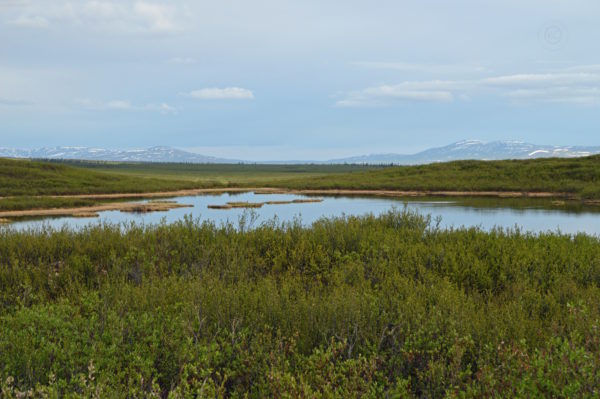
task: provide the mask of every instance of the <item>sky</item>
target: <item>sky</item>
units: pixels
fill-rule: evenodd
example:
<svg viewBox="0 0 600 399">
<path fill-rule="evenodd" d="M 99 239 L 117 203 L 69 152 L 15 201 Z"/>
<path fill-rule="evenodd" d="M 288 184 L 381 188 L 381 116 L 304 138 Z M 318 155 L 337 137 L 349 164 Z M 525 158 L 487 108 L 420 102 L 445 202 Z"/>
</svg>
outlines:
<svg viewBox="0 0 600 399">
<path fill-rule="evenodd" d="M 596 0 L 317 0 L 243 0 L 195 1 L 107 0 L 0 0 L 0 147 L 87 146 L 113 148 L 142 148 L 166 145 L 214 156 L 253 160 L 327 159 L 371 153 L 411 153 L 465 139 L 512 140 L 558 145 L 600 145 L 600 2 Z"/>
</svg>

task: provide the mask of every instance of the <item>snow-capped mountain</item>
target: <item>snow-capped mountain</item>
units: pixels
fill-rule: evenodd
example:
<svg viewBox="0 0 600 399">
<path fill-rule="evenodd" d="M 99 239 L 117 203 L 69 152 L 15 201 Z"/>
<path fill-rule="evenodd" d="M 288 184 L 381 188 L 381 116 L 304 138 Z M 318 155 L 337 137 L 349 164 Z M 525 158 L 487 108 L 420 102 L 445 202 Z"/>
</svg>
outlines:
<svg viewBox="0 0 600 399">
<path fill-rule="evenodd" d="M 234 163 L 238 162 L 237 160 L 217 158 L 188 152 L 165 146 L 158 146 L 145 149 L 121 150 L 99 148 L 79 147 L 60 147 L 44 148 L 29 150 L 21 150 L 9 148 L 0 148 L 0 157 L 18 158 L 49 159 L 88 160 L 130 162 L 171 162 L 194 163 Z"/>
<path fill-rule="evenodd" d="M 600 146 L 593 147 L 537 145 L 518 141 L 499 141 L 487 142 L 476 140 L 465 140 L 442 147 L 433 148 L 414 154 L 380 154 L 366 155 L 322 161 L 291 161 L 263 162 L 275 164 L 307 163 L 330 164 L 348 163 L 371 164 L 402 164 L 406 165 L 469 159 L 486 160 L 515 159 L 527 159 L 549 157 L 581 157 L 600 153 Z M 17 158 L 88 160 L 126 162 L 171 162 L 194 163 L 238 163 L 243 162 L 252 163 L 256 162 L 219 158 L 193 153 L 169 147 L 161 146 L 145 149 L 122 150 L 82 147 L 59 147 L 24 150 L 9 148 L 0 148 L 0 157 Z"/>
<path fill-rule="evenodd" d="M 433 148 L 414 154 L 377 154 L 331 160 L 330 163 L 360 163 L 379 164 L 383 163 L 406 164 L 423 164 L 427 163 L 469 159 L 480 160 L 525 159 L 552 157 L 579 157 L 600 154 L 600 147 L 561 146 L 538 145 L 517 141 L 499 141 L 487 142 L 476 140 L 465 140 L 441 147 Z"/>
</svg>

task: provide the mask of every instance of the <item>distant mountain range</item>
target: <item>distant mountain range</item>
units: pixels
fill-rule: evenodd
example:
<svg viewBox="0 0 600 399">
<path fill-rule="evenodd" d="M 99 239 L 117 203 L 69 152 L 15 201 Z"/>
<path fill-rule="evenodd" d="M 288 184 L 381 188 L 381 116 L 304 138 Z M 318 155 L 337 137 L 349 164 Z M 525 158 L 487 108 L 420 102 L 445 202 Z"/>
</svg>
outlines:
<svg viewBox="0 0 600 399">
<path fill-rule="evenodd" d="M 433 148 L 414 154 L 376 154 L 337 159 L 329 162 L 334 163 L 357 163 L 378 164 L 383 163 L 406 164 L 421 164 L 459 160 L 491 160 L 514 159 L 527 159 L 551 157 L 579 157 L 600 154 L 600 146 L 591 147 L 573 146 L 561 146 L 539 145 L 516 141 L 499 141 L 487 142 L 476 140 L 465 140 L 445 146 Z"/>
<path fill-rule="evenodd" d="M 581 157 L 600 153 L 600 146 L 591 147 L 538 145 L 516 141 L 499 141 L 487 142 L 476 140 L 465 140 L 442 147 L 433 148 L 414 154 L 398 154 L 394 153 L 365 155 L 322 161 L 291 161 L 263 162 L 272 164 L 301 163 L 334 164 L 339 163 L 374 164 L 400 164 L 409 165 L 469 159 L 486 160 L 515 159 L 526 159 L 550 157 Z M 33 149 L 26 150 L 9 148 L 0 148 L 0 157 L 15 158 L 48 159 L 87 160 L 125 162 L 170 162 L 193 163 L 256 163 L 258 162 L 220 158 L 202 155 L 164 146 L 159 146 L 146 149 L 122 150 L 82 147 L 60 147 Z"/>
<path fill-rule="evenodd" d="M 169 162 L 192 163 L 237 163 L 242 161 L 213 157 L 184 151 L 170 147 L 164 146 L 158 146 L 145 149 L 121 150 L 99 148 L 81 147 L 59 147 L 32 149 L 27 150 L 7 148 L 0 148 L 0 157 L 15 158 L 48 159 L 83 160 L 105 161 L 128 162 Z"/>
</svg>

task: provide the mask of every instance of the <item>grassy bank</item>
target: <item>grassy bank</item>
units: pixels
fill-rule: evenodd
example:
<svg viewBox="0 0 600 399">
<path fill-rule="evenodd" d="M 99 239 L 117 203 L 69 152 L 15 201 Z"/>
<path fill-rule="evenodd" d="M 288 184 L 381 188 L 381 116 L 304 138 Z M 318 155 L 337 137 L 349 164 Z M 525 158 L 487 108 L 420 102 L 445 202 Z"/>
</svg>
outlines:
<svg viewBox="0 0 600 399">
<path fill-rule="evenodd" d="M 183 180 L 207 185 L 224 186 L 246 186 L 259 187 L 267 184 L 272 184 L 292 178 L 308 179 L 380 169 L 385 168 L 380 166 L 346 165 L 322 165 L 306 164 L 284 165 L 244 164 L 201 164 L 169 163 L 137 163 L 115 162 L 65 161 L 60 162 L 67 165 L 128 176 Z"/>
<path fill-rule="evenodd" d="M 189 181 L 151 177 L 143 177 L 125 176 L 120 174 L 101 172 L 55 163 L 5 159 L 0 158 L 0 197 L 15 196 L 31 196 L 106 193 L 163 191 L 200 187 L 200 184 Z"/>
<path fill-rule="evenodd" d="M 62 208 L 91 206 L 97 203 L 99 201 L 94 200 L 71 198 L 32 197 L 28 196 L 16 196 L 18 197 L 0 198 L 0 211 L 16 211 L 34 209 Z"/>
<path fill-rule="evenodd" d="M 322 176 L 347 173 L 357 170 L 364 171 L 365 167 L 349 165 L 328 166 L 308 165 L 222 165 L 206 164 L 202 165 L 190 164 L 116 163 L 77 161 L 56 161 L 48 162 L 6 159 L 0 159 L 0 211 L 71 207 L 96 205 L 106 201 L 71 198 L 54 198 L 50 196 L 60 195 L 166 192 L 185 189 L 252 186 L 260 186 L 299 176 L 310 179 Z"/>
<path fill-rule="evenodd" d="M 106 171 L 127 176 L 138 176 L 186 180 L 204 185 L 239 186 L 264 186 L 297 189 L 351 189 L 419 191 L 460 191 L 473 192 L 490 191 L 567 193 L 582 198 L 600 198 L 600 156 L 570 159 L 558 158 L 526 160 L 486 161 L 460 161 L 413 166 L 395 166 L 391 167 L 348 165 L 232 165 L 146 164 L 75 162 L 70 164 L 85 168 Z"/>
<path fill-rule="evenodd" d="M 582 198 L 600 198 L 600 155 L 585 158 L 569 159 L 551 159 L 488 161 L 461 161 L 414 166 L 401 166 L 355 173 L 304 179 L 291 179 L 278 182 L 274 185 L 299 189 L 376 189 L 430 191 L 464 191 L 468 192 L 487 191 L 502 191 L 567 193 Z"/>
<path fill-rule="evenodd" d="M 139 227 L 125 231 L 109 226 L 91 227 L 83 231 L 0 232 L 0 381 L 4 398 L 29 390 L 50 395 L 71 392 L 85 397 L 142 396 L 187 397 L 313 397 L 597 397 L 600 377 L 600 241 L 594 237 L 545 234 L 534 236 L 515 231 L 439 230 L 426 217 L 404 212 L 392 212 L 384 216 L 323 220 L 311 226 L 270 224 L 250 230 L 251 216 L 240 222 L 239 230 L 186 220 L 170 225 Z"/>
<path fill-rule="evenodd" d="M 74 161 L 62 162 L 38 162 L 18 160 L 0 160 L 0 210 L 9 210 L 76 206 L 84 200 L 49 198 L 54 195 L 115 193 L 145 193 L 200 188 L 253 187 L 268 187 L 292 189 L 325 189 L 424 191 L 448 191 L 466 194 L 481 192 L 548 192 L 560 197 L 567 196 L 572 199 L 600 200 L 600 156 L 584 158 L 493 161 L 461 161 L 417 166 L 369 167 L 353 165 L 268 165 L 160 164 L 117 163 Z M 87 200 L 86 204 L 96 204 L 100 201 Z"/>
</svg>

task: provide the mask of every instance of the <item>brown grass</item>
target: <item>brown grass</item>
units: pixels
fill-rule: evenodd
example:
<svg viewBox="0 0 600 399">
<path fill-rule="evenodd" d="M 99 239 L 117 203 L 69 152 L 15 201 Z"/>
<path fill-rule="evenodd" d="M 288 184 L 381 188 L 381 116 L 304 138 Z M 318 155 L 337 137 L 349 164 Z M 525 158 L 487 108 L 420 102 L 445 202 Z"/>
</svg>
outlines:
<svg viewBox="0 0 600 399">
<path fill-rule="evenodd" d="M 165 211 L 170 209 L 186 207 L 191 207 L 191 205 L 186 205 L 174 203 L 148 203 L 146 204 L 125 202 L 127 203 L 111 203 L 85 207 L 65 208 L 40 209 L 13 211 L 0 211 L 0 218 L 32 217 L 55 216 L 71 216 L 95 213 L 105 211 L 113 211 L 138 212 Z"/>
<path fill-rule="evenodd" d="M 95 212 L 78 212 L 80 213 L 75 213 L 71 215 L 72 217 L 79 218 L 92 218 L 99 217 L 99 214 Z"/>
<path fill-rule="evenodd" d="M 164 202 L 157 201 L 141 204 L 137 204 L 131 207 L 127 207 L 119 210 L 122 212 L 137 213 L 162 212 L 177 208 L 188 207 L 192 207 L 192 205 L 185 205 L 179 204 L 172 202 Z"/>
<path fill-rule="evenodd" d="M 197 189 L 141 193 L 86 194 L 76 195 L 67 195 L 51 196 L 57 198 L 105 199 L 134 198 L 161 198 L 185 196 L 192 196 L 204 194 L 221 193 L 238 193 L 253 192 L 256 194 L 288 194 L 311 195 L 347 195 L 370 196 L 414 197 L 437 196 L 468 197 L 533 198 L 556 198 L 569 199 L 574 197 L 568 193 L 552 192 L 530 192 L 484 191 L 451 191 L 409 190 L 405 191 L 401 190 L 371 190 L 349 189 L 292 189 L 288 190 L 279 188 L 213 188 L 209 189 Z"/>
<path fill-rule="evenodd" d="M 322 199 L 295 199 L 291 202 L 294 203 L 316 203 L 321 202 L 324 200 Z"/>
<path fill-rule="evenodd" d="M 226 205 L 208 205 L 207 208 L 212 209 L 218 209 L 223 210 L 232 209 L 232 206 L 230 205 L 224 204 Z"/>
<path fill-rule="evenodd" d="M 244 202 L 229 202 L 226 204 L 233 208 L 260 208 L 265 204 L 262 202 L 258 203 Z"/>
<path fill-rule="evenodd" d="M 253 193 L 259 195 L 266 194 L 264 195 L 275 194 L 285 194 L 289 192 L 288 190 L 282 189 L 260 188 L 262 189 L 256 189 L 252 192 L 255 192 Z"/>
</svg>

